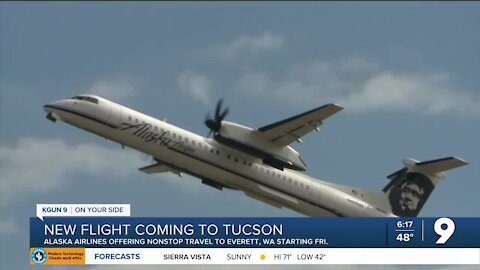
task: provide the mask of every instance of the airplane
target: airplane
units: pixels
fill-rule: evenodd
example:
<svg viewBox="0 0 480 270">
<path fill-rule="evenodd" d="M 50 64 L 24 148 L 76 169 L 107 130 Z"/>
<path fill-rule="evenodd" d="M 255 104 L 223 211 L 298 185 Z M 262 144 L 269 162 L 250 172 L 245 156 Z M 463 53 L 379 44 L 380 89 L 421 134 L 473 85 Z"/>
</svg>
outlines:
<svg viewBox="0 0 480 270">
<path fill-rule="evenodd" d="M 248 196 L 279 208 L 285 207 L 308 216 L 347 217 L 412 217 L 417 216 L 437 184 L 445 175 L 445 171 L 468 164 L 462 159 L 455 156 L 421 162 L 410 158 L 403 160 L 404 167 L 388 176 L 389 182 L 382 191 L 375 191 L 342 185 L 320 180 L 301 173 L 306 170 L 306 164 L 291 144 L 300 141 L 303 136 L 314 130 L 318 130 L 325 120 L 344 108 L 336 104 L 328 104 L 260 128 L 252 128 L 224 120 L 229 111 L 219 99 L 216 107 L 214 117 L 207 116 L 205 124 L 210 130 L 206 137 L 194 133 L 96 95 L 83 94 L 44 105 L 47 119 L 53 122 L 60 120 L 120 144 L 123 148 L 127 146 L 152 156 L 155 163 L 138 169 L 146 174 L 161 173 L 173 173 L 180 176 L 184 173 L 200 179 L 203 184 L 220 190 L 229 189 L 242 191 Z"/>
</svg>

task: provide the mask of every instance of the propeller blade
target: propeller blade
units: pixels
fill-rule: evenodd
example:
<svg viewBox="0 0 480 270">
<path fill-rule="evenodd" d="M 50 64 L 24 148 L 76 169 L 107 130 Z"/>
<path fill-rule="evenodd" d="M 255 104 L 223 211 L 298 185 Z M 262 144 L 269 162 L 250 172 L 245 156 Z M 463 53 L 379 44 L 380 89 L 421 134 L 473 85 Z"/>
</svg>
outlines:
<svg viewBox="0 0 480 270">
<path fill-rule="evenodd" d="M 224 99 L 219 99 L 219 102 L 218 100 L 215 112 L 215 120 L 217 120 L 219 118 L 222 106 L 223 100 Z"/>
<path fill-rule="evenodd" d="M 229 108 L 227 107 L 221 114 L 219 118 L 219 121 L 223 121 L 223 120 L 229 112 Z"/>
<path fill-rule="evenodd" d="M 226 109 L 222 110 L 223 103 L 223 99 L 219 99 L 216 105 L 214 118 L 211 118 L 209 113 L 207 113 L 205 119 L 204 123 L 210 130 L 207 136 L 207 137 L 211 135 L 213 133 L 215 133 L 219 131 L 221 127 L 221 123 L 226 116 L 229 112 L 229 108 L 224 108 Z"/>
</svg>

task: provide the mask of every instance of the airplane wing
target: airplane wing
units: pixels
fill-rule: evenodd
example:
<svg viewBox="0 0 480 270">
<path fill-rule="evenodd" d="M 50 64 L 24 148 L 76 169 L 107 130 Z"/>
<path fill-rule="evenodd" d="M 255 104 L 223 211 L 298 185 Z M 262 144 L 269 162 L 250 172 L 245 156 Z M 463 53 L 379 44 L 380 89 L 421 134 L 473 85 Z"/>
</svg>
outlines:
<svg viewBox="0 0 480 270">
<path fill-rule="evenodd" d="M 258 131 L 260 131 L 262 136 L 263 136 L 273 143 L 283 146 L 286 146 L 299 139 L 314 129 L 318 129 L 323 123 L 323 120 L 338 112 L 344 108 L 334 104 L 328 104 L 281 121 L 259 128 Z"/>
<path fill-rule="evenodd" d="M 159 162 L 157 162 L 157 163 L 140 168 L 138 169 L 141 171 L 148 174 L 159 173 L 171 172 L 177 175 L 181 176 L 181 171 L 177 169 Z"/>
</svg>

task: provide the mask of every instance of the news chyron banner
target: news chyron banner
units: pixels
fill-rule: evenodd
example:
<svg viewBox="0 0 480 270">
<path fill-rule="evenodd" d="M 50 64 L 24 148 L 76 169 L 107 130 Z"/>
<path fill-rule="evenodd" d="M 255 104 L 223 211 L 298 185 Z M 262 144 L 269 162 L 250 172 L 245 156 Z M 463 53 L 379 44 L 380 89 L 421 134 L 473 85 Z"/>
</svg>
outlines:
<svg viewBox="0 0 480 270">
<path fill-rule="evenodd" d="M 37 205 L 37 217 L 30 218 L 30 264 L 87 264 L 91 265 L 106 264 L 299 264 L 480 264 L 480 218 L 455 218 L 451 217 L 421 218 L 174 218 L 130 217 L 130 205 Z"/>
</svg>

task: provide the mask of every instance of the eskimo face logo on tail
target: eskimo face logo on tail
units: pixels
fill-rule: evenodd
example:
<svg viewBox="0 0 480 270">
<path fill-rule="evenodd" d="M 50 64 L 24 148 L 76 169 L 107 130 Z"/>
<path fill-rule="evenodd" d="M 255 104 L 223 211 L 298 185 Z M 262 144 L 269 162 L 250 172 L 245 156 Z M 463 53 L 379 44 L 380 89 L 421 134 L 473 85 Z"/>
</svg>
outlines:
<svg viewBox="0 0 480 270">
<path fill-rule="evenodd" d="M 426 201 L 433 190 L 434 186 L 430 179 L 426 176 L 420 173 L 413 172 L 400 175 L 403 179 L 394 179 L 397 183 L 390 192 L 388 197 L 394 214 L 398 216 L 417 216 Z"/>
</svg>

